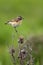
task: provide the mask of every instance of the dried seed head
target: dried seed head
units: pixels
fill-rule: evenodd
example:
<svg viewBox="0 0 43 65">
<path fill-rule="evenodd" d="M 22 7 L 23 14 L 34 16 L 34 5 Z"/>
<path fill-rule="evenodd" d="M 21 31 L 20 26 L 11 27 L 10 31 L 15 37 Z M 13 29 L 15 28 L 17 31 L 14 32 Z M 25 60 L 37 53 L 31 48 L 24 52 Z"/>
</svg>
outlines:
<svg viewBox="0 0 43 65">
<path fill-rule="evenodd" d="M 27 55 L 26 52 L 26 50 L 25 49 L 21 49 L 19 53 L 19 54 L 18 58 L 25 59 Z"/>
<path fill-rule="evenodd" d="M 14 47 L 10 47 L 9 50 L 10 54 L 14 54 L 15 52 L 15 51 Z"/>
<path fill-rule="evenodd" d="M 21 53 L 25 54 L 27 52 L 23 49 L 22 48 Z"/>
<path fill-rule="evenodd" d="M 24 41 L 24 40 L 23 36 L 20 36 L 18 40 L 19 41 L 17 42 L 22 44 Z"/>
</svg>

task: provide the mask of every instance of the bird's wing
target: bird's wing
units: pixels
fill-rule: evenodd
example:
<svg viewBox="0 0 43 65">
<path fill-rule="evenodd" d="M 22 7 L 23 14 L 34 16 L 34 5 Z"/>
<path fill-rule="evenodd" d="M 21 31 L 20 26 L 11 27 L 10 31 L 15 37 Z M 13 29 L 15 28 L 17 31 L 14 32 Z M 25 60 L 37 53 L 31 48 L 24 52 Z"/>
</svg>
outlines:
<svg viewBox="0 0 43 65">
<path fill-rule="evenodd" d="M 13 19 L 9 21 L 13 22 L 16 21 L 14 20 L 16 19 Z"/>
<path fill-rule="evenodd" d="M 20 20 L 17 18 L 14 20 L 17 22 Z"/>
<path fill-rule="evenodd" d="M 10 20 L 8 21 L 10 22 L 18 22 L 18 19 L 12 19 Z"/>
</svg>

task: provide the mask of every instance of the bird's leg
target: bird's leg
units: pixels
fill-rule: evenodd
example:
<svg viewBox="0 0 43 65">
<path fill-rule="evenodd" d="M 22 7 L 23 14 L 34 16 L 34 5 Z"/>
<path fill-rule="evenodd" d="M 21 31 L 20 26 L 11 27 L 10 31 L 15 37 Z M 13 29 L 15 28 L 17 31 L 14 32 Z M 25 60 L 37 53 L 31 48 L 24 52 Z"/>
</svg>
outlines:
<svg viewBox="0 0 43 65">
<path fill-rule="evenodd" d="M 14 27 L 16 32 L 18 32 L 16 28 L 17 27 Z"/>
</svg>

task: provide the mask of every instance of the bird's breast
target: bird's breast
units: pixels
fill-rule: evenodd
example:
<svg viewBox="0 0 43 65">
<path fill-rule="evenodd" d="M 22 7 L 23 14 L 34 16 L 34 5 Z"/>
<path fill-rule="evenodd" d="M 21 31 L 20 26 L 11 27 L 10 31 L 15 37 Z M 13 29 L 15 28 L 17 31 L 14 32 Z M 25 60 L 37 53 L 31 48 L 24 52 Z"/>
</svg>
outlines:
<svg viewBox="0 0 43 65">
<path fill-rule="evenodd" d="M 21 24 L 22 21 L 18 21 L 20 22 L 9 22 L 9 24 L 13 26 L 14 27 L 15 27 Z"/>
</svg>

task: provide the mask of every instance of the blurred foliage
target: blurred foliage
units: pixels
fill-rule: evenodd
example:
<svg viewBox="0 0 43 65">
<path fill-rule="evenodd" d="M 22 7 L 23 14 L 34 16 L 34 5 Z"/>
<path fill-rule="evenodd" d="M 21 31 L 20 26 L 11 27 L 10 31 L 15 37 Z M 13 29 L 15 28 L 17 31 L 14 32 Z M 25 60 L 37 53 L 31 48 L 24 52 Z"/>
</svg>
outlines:
<svg viewBox="0 0 43 65">
<path fill-rule="evenodd" d="M 30 36 L 28 35 L 33 33 L 34 34 L 42 34 L 43 32 L 43 0 L 0 0 L 0 65 L 12 65 L 12 61 L 11 63 L 9 56 L 7 55 L 9 55 L 6 47 L 7 47 L 7 44 L 10 45 L 12 44 L 12 34 L 14 31 L 14 38 L 13 43 L 14 41 L 13 45 L 14 44 L 16 48 L 17 44 L 17 41 L 16 41 L 18 37 L 18 36 L 15 32 L 14 28 L 13 28 L 9 25 L 6 26 L 4 23 L 12 18 L 14 18 L 19 15 L 23 16 L 24 18 L 23 22 L 21 26 L 17 28 L 18 32 L 24 36 L 26 38 L 28 36 Z M 37 64 L 38 65 L 38 61 Z"/>
</svg>

